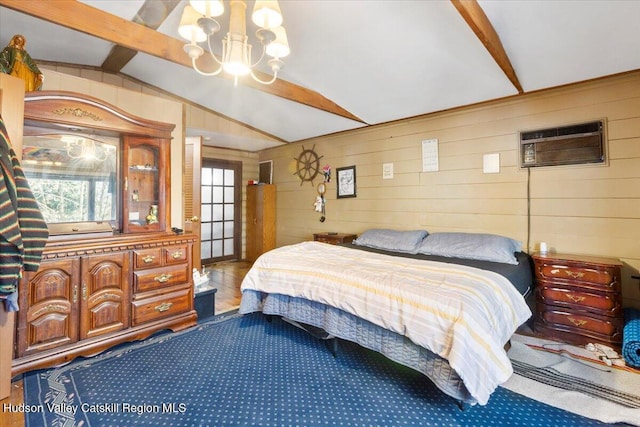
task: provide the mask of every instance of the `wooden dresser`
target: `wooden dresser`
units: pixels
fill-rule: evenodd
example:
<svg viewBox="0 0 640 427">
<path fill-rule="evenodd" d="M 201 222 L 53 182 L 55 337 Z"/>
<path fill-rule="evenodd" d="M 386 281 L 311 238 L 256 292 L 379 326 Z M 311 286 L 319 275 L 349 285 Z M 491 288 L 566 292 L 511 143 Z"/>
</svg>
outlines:
<svg viewBox="0 0 640 427">
<path fill-rule="evenodd" d="M 328 233 L 313 233 L 314 241 L 317 241 L 332 244 L 337 244 L 350 243 L 357 238 L 357 234 L 339 233 L 332 233 L 326 232 Z"/>
<path fill-rule="evenodd" d="M 622 343 L 622 333 L 624 325 L 621 290 L 621 270 L 622 264 L 618 259 L 588 256 L 550 253 L 550 254 L 533 254 L 536 284 L 536 309 L 534 325 L 535 330 L 552 339 L 556 339 L 569 343 L 581 345 L 589 343 L 603 343 L 619 351 Z"/>
<path fill-rule="evenodd" d="M 92 356 L 116 344 L 144 338 L 161 329 L 180 330 L 197 324 L 197 315 L 194 309 L 192 273 L 192 246 L 197 240 L 196 235 L 178 235 L 170 233 L 152 233 L 143 235 L 125 235 L 51 242 L 47 244 L 40 267 L 37 272 L 28 272 L 20 282 L 19 303 L 12 375 L 65 363 L 78 356 Z"/>
</svg>

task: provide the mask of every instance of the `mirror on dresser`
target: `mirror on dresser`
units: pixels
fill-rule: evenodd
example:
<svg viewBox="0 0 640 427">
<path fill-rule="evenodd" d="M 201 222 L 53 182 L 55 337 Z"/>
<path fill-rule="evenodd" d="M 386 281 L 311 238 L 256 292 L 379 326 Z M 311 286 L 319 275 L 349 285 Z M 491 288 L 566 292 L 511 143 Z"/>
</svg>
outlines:
<svg viewBox="0 0 640 427">
<path fill-rule="evenodd" d="M 99 135 L 49 127 L 25 126 L 23 139 L 22 166 L 31 188 L 46 221 L 52 236 L 86 232 L 110 232 L 119 228 L 119 188 L 121 141 L 120 135 Z"/>
</svg>

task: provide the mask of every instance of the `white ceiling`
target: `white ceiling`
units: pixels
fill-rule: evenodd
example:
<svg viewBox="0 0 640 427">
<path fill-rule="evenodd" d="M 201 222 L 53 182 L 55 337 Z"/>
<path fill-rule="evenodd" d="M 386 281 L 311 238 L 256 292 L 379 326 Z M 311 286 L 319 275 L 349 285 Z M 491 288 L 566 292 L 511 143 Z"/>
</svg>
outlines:
<svg viewBox="0 0 640 427">
<path fill-rule="evenodd" d="M 449 0 L 361 0 L 357 1 L 279 0 L 291 49 L 279 78 L 316 91 L 361 119 L 363 123 L 280 98 L 222 78 L 200 76 L 193 69 L 139 52 L 123 69 L 122 73 L 180 96 L 264 132 L 266 138 L 250 140 L 231 135 L 205 133 L 198 129 L 188 129 L 188 135 L 204 135 L 211 138 L 210 144 L 253 151 L 276 145 L 414 116 L 517 94 L 517 90 Z M 640 0 L 537 1 L 479 0 L 480 5 L 498 34 L 525 93 L 537 90 L 623 72 L 640 69 Z M 28 51 L 34 59 L 100 67 L 112 48 L 112 43 L 0 6 L 0 45 L 4 47 L 15 33 L 26 35 Z M 128 20 L 132 19 L 143 4 L 144 0 L 80 0 L 86 4 Z M 179 40 L 177 28 L 185 1 L 164 20 L 158 31 Z"/>
</svg>

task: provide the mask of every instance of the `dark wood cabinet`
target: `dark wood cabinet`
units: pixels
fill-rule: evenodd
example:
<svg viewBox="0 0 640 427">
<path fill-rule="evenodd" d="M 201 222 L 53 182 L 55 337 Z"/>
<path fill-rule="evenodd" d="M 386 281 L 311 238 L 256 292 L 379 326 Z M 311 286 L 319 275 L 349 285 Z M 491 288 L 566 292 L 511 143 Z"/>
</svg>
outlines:
<svg viewBox="0 0 640 427">
<path fill-rule="evenodd" d="M 356 234 L 342 233 L 333 233 L 329 232 L 327 233 L 313 233 L 314 241 L 317 241 L 332 244 L 339 244 L 350 243 L 357 238 Z"/>
<path fill-rule="evenodd" d="M 247 185 L 246 220 L 246 259 L 253 262 L 262 254 L 276 247 L 276 186 L 272 184 Z"/>
<path fill-rule="evenodd" d="M 79 356 L 91 356 L 119 343 L 143 338 L 161 329 L 181 330 L 198 323 L 193 301 L 193 282 L 190 274 L 192 263 L 192 246 L 197 240 L 196 236 L 159 233 L 139 236 L 123 235 L 106 238 L 51 242 L 47 246 L 39 271 L 26 273 L 21 281 L 19 294 L 21 310 L 17 314 L 16 343 L 12 368 L 12 376 L 28 370 L 58 365 Z"/>
<path fill-rule="evenodd" d="M 533 254 L 535 268 L 536 290 L 536 309 L 534 325 L 535 330 L 551 338 L 574 344 L 601 343 L 620 349 L 624 324 L 621 290 L 621 263 L 618 259 L 565 254 Z"/>
</svg>

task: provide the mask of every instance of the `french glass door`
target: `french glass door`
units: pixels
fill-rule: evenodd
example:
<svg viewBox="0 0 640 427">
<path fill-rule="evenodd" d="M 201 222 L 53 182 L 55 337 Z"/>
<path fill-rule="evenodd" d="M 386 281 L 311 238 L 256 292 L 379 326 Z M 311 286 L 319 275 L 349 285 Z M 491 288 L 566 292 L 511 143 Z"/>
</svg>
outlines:
<svg viewBox="0 0 640 427">
<path fill-rule="evenodd" d="M 201 175 L 201 257 L 203 265 L 225 260 L 241 259 L 241 229 L 242 188 L 241 163 L 221 160 L 203 159 Z"/>
</svg>

